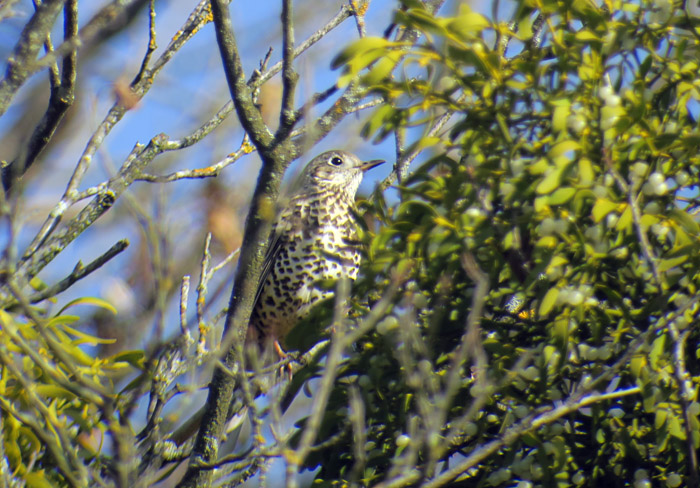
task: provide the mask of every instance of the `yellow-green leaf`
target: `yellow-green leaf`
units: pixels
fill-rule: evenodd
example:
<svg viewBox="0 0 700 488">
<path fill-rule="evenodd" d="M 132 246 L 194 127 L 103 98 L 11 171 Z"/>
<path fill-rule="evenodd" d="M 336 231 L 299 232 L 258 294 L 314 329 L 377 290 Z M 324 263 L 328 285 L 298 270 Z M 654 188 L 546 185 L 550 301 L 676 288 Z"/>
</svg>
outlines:
<svg viewBox="0 0 700 488">
<path fill-rule="evenodd" d="M 592 212 L 594 222 L 598 223 L 602 221 L 609 213 L 615 210 L 618 206 L 618 204 L 607 199 L 603 198 L 598 198 L 595 203 L 593 207 Z"/>
<path fill-rule="evenodd" d="M 658 268 L 658 272 L 664 272 L 676 267 L 684 263 L 688 259 L 688 255 L 684 255 L 673 258 L 665 259 L 660 261 Z"/>
<path fill-rule="evenodd" d="M 596 41 L 600 41 L 600 38 L 594 34 L 594 33 L 587 29 L 584 29 L 576 33 L 575 38 L 579 41 L 585 42 Z"/>
<path fill-rule="evenodd" d="M 562 173 L 561 169 L 557 168 L 550 171 L 540 182 L 535 189 L 536 193 L 541 194 L 548 194 L 555 190 L 559 186 Z"/>
<path fill-rule="evenodd" d="M 93 345 L 100 344 L 112 344 L 116 342 L 116 339 L 104 338 L 97 337 L 80 331 L 66 325 L 63 328 L 64 331 L 70 334 L 79 339 L 76 344 L 83 344 L 85 343 Z"/>
<path fill-rule="evenodd" d="M 630 227 L 632 223 L 633 219 L 632 212 L 629 206 L 626 207 L 619 219 L 615 227 L 618 231 L 627 231 Z"/>
<path fill-rule="evenodd" d="M 554 192 L 549 198 L 549 205 L 561 205 L 569 201 L 576 193 L 576 189 L 571 187 L 566 187 L 555 190 Z"/>
<path fill-rule="evenodd" d="M 551 311 L 555 304 L 559 293 L 559 289 L 555 287 L 549 289 L 543 298 L 540 304 L 538 312 L 540 316 L 545 316 Z"/>
<path fill-rule="evenodd" d="M 111 357 L 112 362 L 125 362 L 137 367 L 142 367 L 145 356 L 143 351 L 139 350 L 131 350 L 127 351 L 123 351 Z"/>
<path fill-rule="evenodd" d="M 380 50 L 395 44 L 382 37 L 377 37 L 369 36 L 360 39 L 348 46 L 335 57 L 331 62 L 331 68 L 335 69 L 347 63 L 352 59 L 369 51 L 376 50 Z"/>
<path fill-rule="evenodd" d="M 575 151 L 581 148 L 580 144 L 576 141 L 572 140 L 567 140 L 556 144 L 551 148 L 548 154 L 551 159 L 556 159 L 556 158 L 569 152 Z"/>
<path fill-rule="evenodd" d="M 692 218 L 689 214 L 682 210 L 678 209 L 674 209 L 670 211 L 671 218 L 684 228 L 687 232 L 693 235 L 697 235 L 700 231 L 700 226 L 696 220 Z"/>
<path fill-rule="evenodd" d="M 60 315 L 67 309 L 74 306 L 81 305 L 91 305 L 99 307 L 107 310 L 111 312 L 116 315 L 117 311 L 115 307 L 108 302 L 102 299 L 95 297 L 82 297 L 71 301 L 65 305 L 61 309 L 56 315 L 56 316 Z"/>
<path fill-rule="evenodd" d="M 75 395 L 71 392 L 60 386 L 53 384 L 40 384 L 35 387 L 37 392 L 43 396 L 47 398 L 54 398 L 60 399 L 71 400 L 75 398 Z"/>
<path fill-rule="evenodd" d="M 570 114 L 570 101 L 565 99 L 558 102 L 562 102 L 555 104 L 552 117 L 552 126 L 555 132 L 560 132 L 566 130 L 567 126 L 567 120 Z"/>
<path fill-rule="evenodd" d="M 587 158 L 580 158 L 578 162 L 579 178 L 579 184 L 588 186 L 594 182 L 595 175 L 591 161 Z"/>
</svg>

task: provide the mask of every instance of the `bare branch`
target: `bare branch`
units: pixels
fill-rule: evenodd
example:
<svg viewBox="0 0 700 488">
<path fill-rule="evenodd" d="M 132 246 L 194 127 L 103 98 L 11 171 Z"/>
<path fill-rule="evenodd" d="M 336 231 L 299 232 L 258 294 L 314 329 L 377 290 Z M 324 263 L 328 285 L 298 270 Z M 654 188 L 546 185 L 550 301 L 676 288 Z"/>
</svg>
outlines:
<svg viewBox="0 0 700 488">
<path fill-rule="evenodd" d="M 185 275 L 182 279 L 181 285 L 180 296 L 180 326 L 182 334 L 188 334 L 187 323 L 187 303 L 189 294 L 190 284 L 190 275 Z"/>
<path fill-rule="evenodd" d="M 128 110 L 117 101 L 113 106 L 91 137 L 71 177 L 63 196 L 42 226 L 25 253 L 23 260 L 29 259 L 45 242 L 47 238 L 55 229 L 66 210 L 75 202 L 78 195 L 78 188 L 85 174 L 91 165 L 94 155 L 112 129 L 123 117 Z M 208 0 L 201 0 L 181 29 L 151 68 L 146 71 L 140 81 L 132 84 L 132 93 L 140 100 L 149 90 L 156 76 L 163 67 L 186 42 L 194 36 L 197 31 L 211 19 L 208 9 Z M 105 21 L 102 17 L 110 12 L 109 6 L 95 16 L 88 25 L 84 27 L 83 32 L 93 22 L 102 25 Z M 132 7 L 136 4 L 133 0 L 123 8 Z M 111 9 L 112 15 L 117 15 L 118 11 Z"/>
<path fill-rule="evenodd" d="M 14 5 L 20 0 L 5 0 L 0 5 L 0 21 L 4 21 L 6 19 L 17 16 L 17 12 L 13 10 Z"/>
<path fill-rule="evenodd" d="M 367 95 L 367 89 L 355 83 L 350 83 L 341 97 L 322 115 L 307 127 L 306 132 L 306 137 L 298 139 L 295 143 L 297 153 L 303 153 L 306 147 L 310 147 L 322 139 L 345 118 L 347 114 L 352 112 L 354 107 Z M 408 29 L 402 32 L 400 41 L 405 42 L 415 42 L 419 36 L 419 31 L 415 29 Z M 429 0 L 424 3 L 427 10 L 432 13 L 437 11 L 443 4 L 445 0 Z"/>
<path fill-rule="evenodd" d="M 32 134 L 26 149 L 10 164 L 2 168 L 2 185 L 7 193 L 16 179 L 24 175 L 49 143 L 68 109 L 72 106 L 75 97 L 74 92 L 76 77 L 77 52 L 72 51 L 63 58 L 62 72 L 59 78 L 57 65 L 53 64 L 50 69 L 51 91 L 49 105 L 46 112 Z M 64 38 L 72 36 L 77 32 L 78 22 L 77 0 L 68 0 L 64 8 Z M 47 51 L 50 46 L 50 40 L 47 36 Z"/>
<path fill-rule="evenodd" d="M 319 41 L 335 28 L 352 15 L 352 9 L 347 5 L 343 5 L 338 13 L 330 21 L 304 41 L 298 48 L 294 50 L 294 58 L 298 57 L 304 52 Z M 264 73 L 252 83 L 251 88 L 257 88 L 270 79 L 276 74 L 282 70 L 283 62 L 281 61 L 273 65 L 268 71 Z"/>
<path fill-rule="evenodd" d="M 37 56 L 66 0 L 48 0 L 38 6 L 32 17 L 23 29 L 19 40 L 15 46 L 11 55 L 8 60 L 6 75 L 0 81 L 0 116 L 5 113 L 16 93 L 32 73 L 28 66 Z"/>
<path fill-rule="evenodd" d="M 234 105 L 242 126 L 260 152 L 264 153 L 272 144 L 274 137 L 265 124 L 260 112 L 253 102 L 252 92 L 246 81 L 235 38 L 234 38 L 228 6 L 228 2 L 223 0 L 212 0 L 211 9 L 215 24 L 217 39 L 221 54 L 225 72 Z"/>
<path fill-rule="evenodd" d="M 353 10 L 353 13 L 355 18 L 359 36 L 362 38 L 366 36 L 365 17 L 369 4 L 369 0 L 350 0 L 350 4 Z"/>
<path fill-rule="evenodd" d="M 140 70 L 134 79 L 133 84 L 139 83 L 143 77 L 144 74 L 148 68 L 149 63 L 153 53 L 157 48 L 156 38 L 155 21 L 156 16 L 155 11 L 155 0 L 150 0 L 149 9 L 149 40 L 146 52 L 142 62 Z"/>
<path fill-rule="evenodd" d="M 88 45 L 94 41 L 109 36 L 119 29 L 141 9 L 150 0 L 114 0 L 94 15 L 80 30 L 78 34 L 66 39 L 54 50 L 31 64 L 28 69 L 32 73 L 50 65 L 58 59 L 83 46 Z"/>
<path fill-rule="evenodd" d="M 145 181 L 153 183 L 165 183 L 185 179 L 198 179 L 218 176 L 222 170 L 242 157 L 255 149 L 248 141 L 247 133 L 242 143 L 238 150 L 228 155 L 222 160 L 208 167 L 188 170 L 181 170 L 167 175 L 159 176 L 141 172 L 135 179 L 135 181 Z M 195 142 L 191 139 L 180 141 L 168 141 L 164 146 L 164 150 L 174 150 L 171 148 L 177 148 L 188 147 L 184 143 Z M 205 134 L 195 136 L 201 139 Z"/>
<path fill-rule="evenodd" d="M 85 266 L 79 261 L 74 268 L 70 275 L 65 278 L 54 285 L 47 288 L 29 297 L 28 299 L 30 303 L 37 303 L 60 293 L 68 288 L 78 281 L 95 271 L 105 264 L 114 257 L 127 248 L 129 244 L 128 240 L 124 239 L 116 243 L 106 252 Z"/>
<path fill-rule="evenodd" d="M 294 50 L 294 25 L 291 0 L 283 0 L 282 5 L 283 51 L 283 89 L 279 128 L 275 137 L 279 140 L 284 139 L 290 132 L 294 124 L 295 118 L 294 109 L 295 91 L 298 79 L 298 74 L 293 70 Z"/>
<path fill-rule="evenodd" d="M 382 191 L 386 190 L 397 179 L 401 180 L 408 176 L 408 169 L 411 163 L 421 152 L 423 148 L 417 147 L 409 152 L 403 152 L 401 158 L 397 159 L 392 173 L 380 183 L 379 188 Z M 427 137 L 433 137 L 437 135 L 439 131 L 443 128 L 455 113 L 455 109 L 451 109 L 444 112 L 435 122 L 427 134 Z M 467 97 L 464 93 L 458 98 L 457 103 L 461 102 Z"/>
</svg>

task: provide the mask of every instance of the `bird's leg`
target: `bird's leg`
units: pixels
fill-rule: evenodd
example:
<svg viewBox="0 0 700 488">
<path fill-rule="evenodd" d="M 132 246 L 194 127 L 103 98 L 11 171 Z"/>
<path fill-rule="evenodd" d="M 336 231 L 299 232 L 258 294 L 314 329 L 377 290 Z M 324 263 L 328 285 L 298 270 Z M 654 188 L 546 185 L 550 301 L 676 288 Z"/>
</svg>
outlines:
<svg viewBox="0 0 700 488">
<path fill-rule="evenodd" d="M 279 343 L 279 342 L 276 338 L 273 343 L 274 350 L 278 355 L 281 361 L 285 361 L 285 360 L 289 359 L 289 354 L 285 352 Z M 280 375 L 284 375 L 284 369 L 286 369 L 291 382 L 293 372 L 292 369 L 291 360 L 286 363 L 287 364 L 280 367 Z"/>
</svg>

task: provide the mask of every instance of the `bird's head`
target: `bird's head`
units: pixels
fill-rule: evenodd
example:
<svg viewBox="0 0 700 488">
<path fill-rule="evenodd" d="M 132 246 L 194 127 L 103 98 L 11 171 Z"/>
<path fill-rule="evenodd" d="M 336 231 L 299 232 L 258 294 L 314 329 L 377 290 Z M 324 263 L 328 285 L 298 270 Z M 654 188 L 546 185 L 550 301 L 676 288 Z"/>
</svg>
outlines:
<svg viewBox="0 0 700 488">
<path fill-rule="evenodd" d="M 305 191 L 313 191 L 327 189 L 347 194 L 350 198 L 354 198 L 365 172 L 385 161 L 381 160 L 363 161 L 353 154 L 339 150 L 333 150 L 321 154 L 309 162 L 302 173 L 302 185 Z"/>
</svg>

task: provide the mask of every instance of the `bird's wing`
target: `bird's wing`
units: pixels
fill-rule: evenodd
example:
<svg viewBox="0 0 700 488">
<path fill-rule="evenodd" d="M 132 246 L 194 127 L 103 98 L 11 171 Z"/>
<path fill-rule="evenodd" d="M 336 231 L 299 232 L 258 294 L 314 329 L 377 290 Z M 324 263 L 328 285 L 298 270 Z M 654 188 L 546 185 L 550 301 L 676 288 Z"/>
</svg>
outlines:
<svg viewBox="0 0 700 488">
<path fill-rule="evenodd" d="M 256 307 L 261 295 L 265 283 L 272 269 L 282 247 L 282 233 L 273 229 L 268 246 L 268 248 L 263 263 L 261 275 L 253 304 L 253 310 Z"/>
<path fill-rule="evenodd" d="M 266 280 L 273 268 L 283 246 L 284 236 L 296 224 L 291 217 L 290 212 L 283 211 L 272 229 L 267 251 L 264 259 L 260 278 L 253 304 L 253 311 L 257 305 L 264 287 Z"/>
</svg>

